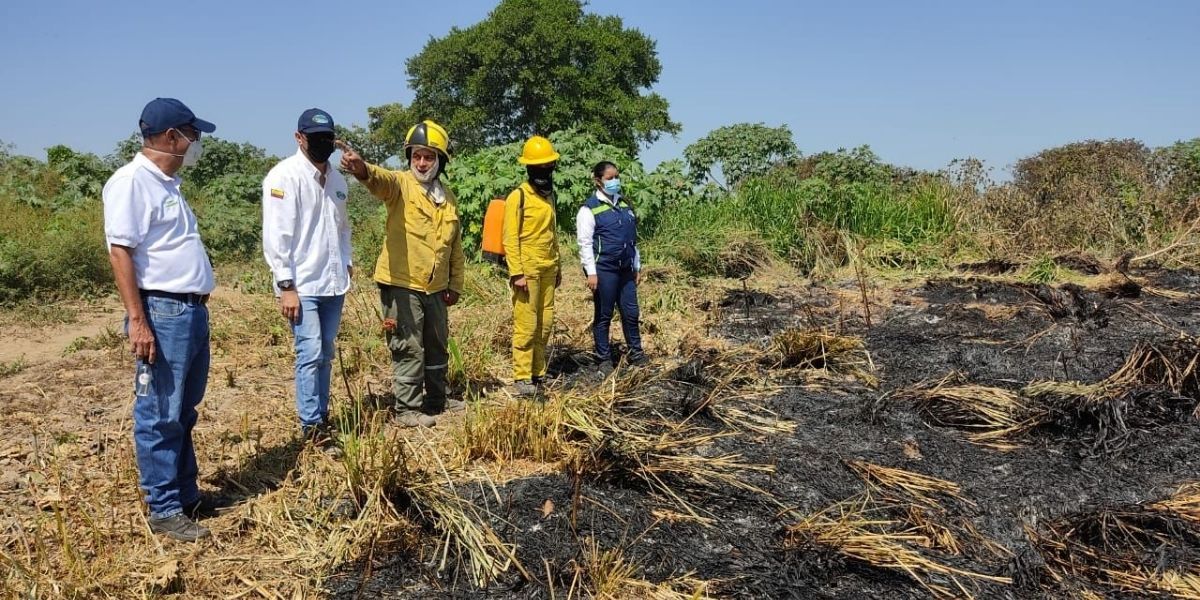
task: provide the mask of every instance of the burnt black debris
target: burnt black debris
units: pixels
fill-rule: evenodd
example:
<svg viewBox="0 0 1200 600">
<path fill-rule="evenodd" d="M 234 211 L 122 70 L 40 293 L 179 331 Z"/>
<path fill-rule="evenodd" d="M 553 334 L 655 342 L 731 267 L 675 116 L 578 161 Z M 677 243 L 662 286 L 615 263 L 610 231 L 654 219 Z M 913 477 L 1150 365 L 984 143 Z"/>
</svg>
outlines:
<svg viewBox="0 0 1200 600">
<path fill-rule="evenodd" d="M 641 580 L 665 583 L 684 576 L 711 582 L 705 593 L 721 598 L 931 598 L 933 592 L 902 573 L 874 566 L 820 545 L 788 544 L 787 529 L 800 519 L 864 492 L 863 481 L 845 465 L 856 460 L 911 471 L 957 484 L 963 502 L 947 503 L 941 514 L 958 530 L 973 532 L 1004 550 L 1007 559 L 977 546 L 947 559 L 954 568 L 1015 580 L 1011 585 L 979 582 L 977 597 L 1024 599 L 1063 597 L 1084 588 L 1107 597 L 1139 597 L 1101 578 L 1105 567 L 1119 564 L 1126 571 L 1196 570 L 1200 545 L 1193 520 L 1148 509 L 1188 481 L 1200 480 L 1200 431 L 1192 417 L 1200 390 L 1187 362 L 1200 332 L 1200 309 L 1177 293 L 1200 294 L 1200 273 L 1133 267 L 1126 271 L 1146 284 L 1178 294 L 1114 294 L 1091 289 L 966 278 L 937 279 L 915 289 L 897 289 L 891 307 L 874 307 L 872 328 L 842 307 L 834 292 L 823 288 L 771 289 L 772 302 L 747 301 L 739 283 L 730 282 L 732 302 L 710 334 L 760 350 L 789 328 L 818 330 L 861 339 L 879 380 L 877 388 L 851 376 L 806 377 L 804 368 L 779 369 L 768 362 L 747 361 L 760 371 L 745 384 L 768 378 L 782 384 L 777 393 L 754 402 L 795 427 L 788 433 L 748 432 L 717 438 L 695 451 L 700 457 L 736 453 L 742 462 L 772 465 L 775 471 L 749 473 L 747 481 L 764 493 L 731 486 L 688 496 L 706 519 L 684 516 L 676 505 L 641 487 L 564 472 L 516 480 L 470 497 L 502 539 L 514 544 L 531 580 L 513 575 L 480 590 L 452 569 L 440 573 L 429 554 L 381 555 L 349 566 L 328 585 L 333 597 L 480 598 L 536 598 L 561 597 L 577 576 L 586 579 L 588 548 L 619 550 Z M 965 382 L 1021 393 L 1036 382 L 1073 383 L 1093 392 L 1146 350 L 1155 349 L 1113 406 L 1123 407 L 1118 452 L 1093 447 L 1100 427 L 1113 428 L 1117 413 L 1063 410 L 1047 427 L 1005 450 L 971 442 L 959 427 L 930 424 L 917 405 L 880 401 L 916 385 L 956 374 Z M 697 406 L 681 397 L 709 394 L 732 368 L 712 360 L 731 360 L 716 354 L 681 356 L 673 371 L 650 387 L 661 399 L 661 416 L 720 431 L 730 426 L 691 414 Z M 1136 526 L 1137 536 L 1122 538 L 1109 532 L 1114 522 Z M 1051 575 L 1070 571 L 1069 589 Z"/>
</svg>

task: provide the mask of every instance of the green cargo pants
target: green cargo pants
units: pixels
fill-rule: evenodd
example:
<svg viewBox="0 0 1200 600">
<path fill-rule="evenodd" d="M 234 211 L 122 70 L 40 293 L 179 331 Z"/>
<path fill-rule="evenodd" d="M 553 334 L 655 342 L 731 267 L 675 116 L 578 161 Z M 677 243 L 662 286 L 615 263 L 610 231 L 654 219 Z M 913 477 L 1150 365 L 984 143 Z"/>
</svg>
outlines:
<svg viewBox="0 0 1200 600">
<path fill-rule="evenodd" d="M 391 354 L 393 377 L 393 388 L 398 410 L 410 409 L 430 413 L 440 412 L 445 406 L 448 387 L 448 311 L 441 292 L 426 294 L 404 288 L 380 284 L 380 295 L 384 318 L 394 321 L 395 327 L 386 333 L 386 341 Z"/>
</svg>

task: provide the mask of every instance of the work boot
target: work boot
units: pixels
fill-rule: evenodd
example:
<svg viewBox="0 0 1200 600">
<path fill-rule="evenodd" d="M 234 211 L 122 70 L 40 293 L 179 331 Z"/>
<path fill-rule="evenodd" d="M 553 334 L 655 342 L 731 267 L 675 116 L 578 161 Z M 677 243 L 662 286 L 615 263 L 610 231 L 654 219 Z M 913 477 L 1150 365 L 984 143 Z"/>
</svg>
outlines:
<svg viewBox="0 0 1200 600">
<path fill-rule="evenodd" d="M 630 366 L 642 366 L 648 364 L 649 360 L 647 356 L 642 352 L 635 353 L 631 353 L 626 356 L 626 363 Z"/>
<path fill-rule="evenodd" d="M 537 395 L 538 391 L 537 387 L 533 384 L 531 380 L 519 380 L 513 382 L 511 389 L 513 396 L 520 398 L 531 398 Z"/>
<path fill-rule="evenodd" d="M 185 514 L 181 513 L 163 519 L 149 518 L 149 525 L 152 532 L 160 534 L 164 534 L 173 539 L 186 542 L 193 542 L 207 537 L 211 534 L 209 530 L 197 524 Z"/>
<path fill-rule="evenodd" d="M 437 416 L 446 413 L 453 413 L 460 412 L 466 409 L 466 403 L 462 401 L 453 399 L 447 399 L 442 406 L 435 408 L 429 408 L 423 407 L 421 411 L 425 414 L 432 416 Z"/>
<path fill-rule="evenodd" d="M 427 427 L 432 427 L 436 424 L 436 420 L 432 417 L 415 410 L 404 409 L 396 411 L 393 415 L 393 420 L 396 424 L 406 428 Z"/>
<path fill-rule="evenodd" d="M 195 520 L 199 519 L 212 518 L 218 516 L 221 510 L 227 508 L 232 505 L 232 501 L 228 498 L 223 496 L 214 496 L 203 494 L 196 499 L 183 505 L 184 514 Z"/>
</svg>

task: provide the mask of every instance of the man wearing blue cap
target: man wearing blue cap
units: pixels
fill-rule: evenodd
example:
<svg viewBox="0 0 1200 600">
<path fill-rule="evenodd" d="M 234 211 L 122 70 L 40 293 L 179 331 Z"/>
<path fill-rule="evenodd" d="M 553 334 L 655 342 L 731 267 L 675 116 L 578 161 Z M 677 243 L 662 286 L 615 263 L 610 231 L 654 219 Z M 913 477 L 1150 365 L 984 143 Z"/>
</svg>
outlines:
<svg viewBox="0 0 1200 600">
<path fill-rule="evenodd" d="M 281 313 L 288 320 L 294 336 L 296 405 L 303 435 L 319 445 L 329 445 L 331 432 L 328 419 L 332 363 L 345 295 L 350 288 L 352 271 L 351 231 L 346 206 L 348 190 L 346 181 L 337 169 L 330 168 L 329 159 L 335 149 L 334 121 L 327 112 L 313 107 L 299 116 L 295 137 L 299 151 L 275 166 L 263 180 L 263 247 L 265 259 L 273 275 Z"/>
<path fill-rule="evenodd" d="M 140 481 L 150 512 L 150 530 L 182 541 L 195 541 L 210 534 L 191 518 L 212 509 L 201 497 L 197 486 L 198 469 L 191 434 L 197 419 L 196 408 L 205 394 L 210 361 L 207 299 L 215 284 L 211 264 L 197 229 L 196 218 L 180 191 L 181 180 L 176 174 L 181 167 L 195 164 L 201 153 L 201 134 L 214 132 L 214 124 L 197 118 L 188 107 L 176 99 L 158 98 L 146 104 L 139 122 L 144 148 L 110 178 L 103 189 L 105 233 L 116 284 L 126 312 L 126 328 L 136 362 L 134 420 L 134 438 Z"/>
</svg>

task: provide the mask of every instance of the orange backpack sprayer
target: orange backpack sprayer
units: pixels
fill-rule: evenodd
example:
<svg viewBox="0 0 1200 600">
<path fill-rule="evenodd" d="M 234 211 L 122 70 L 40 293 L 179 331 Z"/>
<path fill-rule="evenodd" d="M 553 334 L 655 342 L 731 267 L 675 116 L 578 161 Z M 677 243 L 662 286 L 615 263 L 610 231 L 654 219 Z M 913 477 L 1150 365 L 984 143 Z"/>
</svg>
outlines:
<svg viewBox="0 0 1200 600">
<path fill-rule="evenodd" d="M 506 200 L 502 198 L 495 198 L 490 201 L 484 218 L 482 243 L 481 248 L 484 259 L 505 266 L 505 251 L 503 243 L 503 225 Z M 520 190 L 520 214 L 523 218 L 523 213 L 525 197 L 524 190 Z"/>
</svg>

